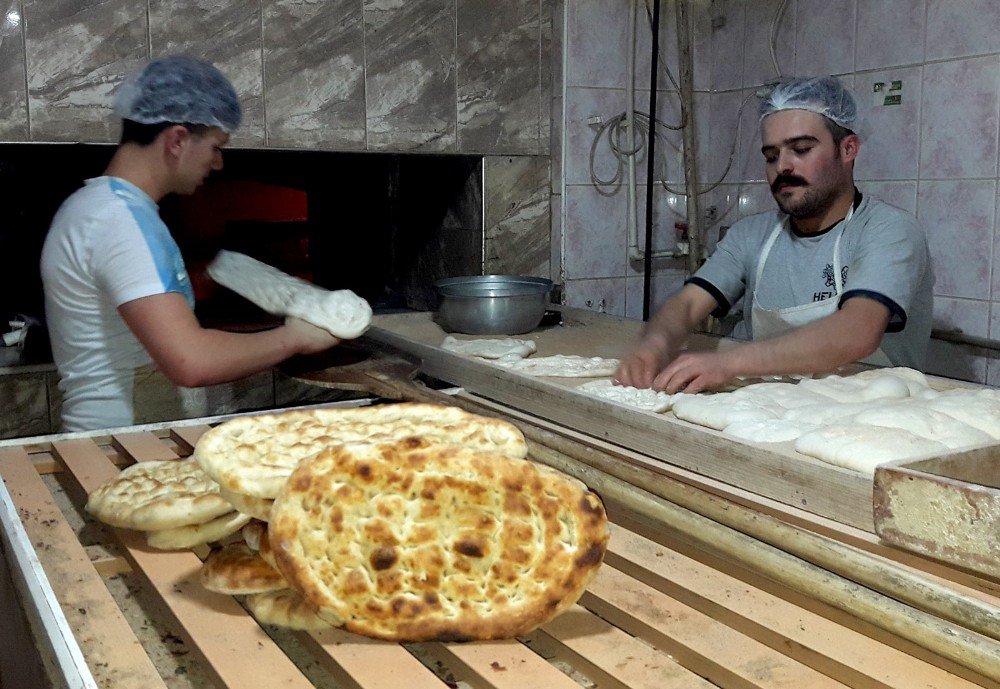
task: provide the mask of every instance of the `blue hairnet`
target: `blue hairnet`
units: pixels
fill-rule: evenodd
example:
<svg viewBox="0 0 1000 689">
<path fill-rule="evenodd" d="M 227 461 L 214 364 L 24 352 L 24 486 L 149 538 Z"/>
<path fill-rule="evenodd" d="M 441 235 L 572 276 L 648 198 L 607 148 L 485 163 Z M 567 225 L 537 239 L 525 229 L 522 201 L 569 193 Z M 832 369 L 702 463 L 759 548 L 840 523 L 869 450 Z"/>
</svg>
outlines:
<svg viewBox="0 0 1000 689">
<path fill-rule="evenodd" d="M 194 124 L 215 127 L 230 133 L 239 127 L 242 117 L 238 96 L 229 80 L 217 69 L 207 62 L 189 56 L 171 56 L 150 61 L 142 71 L 127 78 L 116 93 L 114 112 L 121 117 L 143 124 L 157 124 L 166 122 Z"/>
<path fill-rule="evenodd" d="M 760 119 L 778 111 L 796 109 L 809 111 L 822 115 L 840 126 L 857 133 L 860 117 L 854 98 L 838 79 L 832 76 L 809 78 L 797 78 L 777 84 L 763 100 L 760 106 Z"/>
</svg>

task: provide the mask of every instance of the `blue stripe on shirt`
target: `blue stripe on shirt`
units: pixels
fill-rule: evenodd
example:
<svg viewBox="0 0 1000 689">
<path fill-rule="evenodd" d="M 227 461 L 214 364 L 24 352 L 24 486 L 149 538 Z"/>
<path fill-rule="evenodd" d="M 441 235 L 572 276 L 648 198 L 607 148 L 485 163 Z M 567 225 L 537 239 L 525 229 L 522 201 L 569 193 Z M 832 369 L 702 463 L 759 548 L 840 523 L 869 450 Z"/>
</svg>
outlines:
<svg viewBox="0 0 1000 689">
<path fill-rule="evenodd" d="M 162 220 L 154 209 L 141 198 L 137 198 L 132 186 L 117 178 L 109 177 L 109 183 L 112 193 L 125 202 L 144 238 L 149 249 L 160 280 L 166 292 L 180 292 L 193 308 L 195 303 L 193 291 L 179 251 L 169 234 Z"/>
</svg>

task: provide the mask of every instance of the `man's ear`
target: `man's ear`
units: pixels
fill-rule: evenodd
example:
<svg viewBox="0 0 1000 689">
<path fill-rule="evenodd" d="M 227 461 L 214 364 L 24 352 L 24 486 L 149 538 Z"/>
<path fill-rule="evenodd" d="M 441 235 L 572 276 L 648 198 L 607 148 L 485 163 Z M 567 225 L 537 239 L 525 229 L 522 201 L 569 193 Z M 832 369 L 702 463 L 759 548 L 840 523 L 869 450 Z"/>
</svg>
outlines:
<svg viewBox="0 0 1000 689">
<path fill-rule="evenodd" d="M 853 162 L 856 158 L 859 152 L 861 142 L 858 136 L 852 133 L 842 139 L 839 145 L 842 159 L 848 162 Z"/>
<path fill-rule="evenodd" d="M 160 136 L 162 139 L 165 152 L 174 157 L 178 157 L 184 145 L 191 135 L 190 131 L 182 125 L 177 124 L 169 127 L 161 132 Z"/>
</svg>

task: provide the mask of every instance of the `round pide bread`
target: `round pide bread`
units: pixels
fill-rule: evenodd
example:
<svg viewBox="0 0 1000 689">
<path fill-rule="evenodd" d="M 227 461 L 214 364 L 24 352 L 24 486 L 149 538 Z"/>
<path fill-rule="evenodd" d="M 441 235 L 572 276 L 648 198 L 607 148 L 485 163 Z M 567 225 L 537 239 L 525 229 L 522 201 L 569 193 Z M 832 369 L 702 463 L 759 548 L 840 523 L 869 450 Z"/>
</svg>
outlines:
<svg viewBox="0 0 1000 689">
<path fill-rule="evenodd" d="M 257 498 L 275 498 L 301 459 L 332 446 L 348 443 L 369 443 L 392 442 L 413 435 L 425 436 L 440 444 L 458 445 L 520 457 L 526 456 L 527 450 L 523 436 L 515 426 L 503 421 L 469 413 L 455 407 L 431 404 L 399 403 L 356 408 L 303 410 L 234 419 L 207 431 L 198 441 L 193 455 L 209 475 L 228 491 Z"/>
<path fill-rule="evenodd" d="M 321 618 L 356 633 L 391 641 L 499 639 L 524 634 L 574 604 L 601 564 L 609 536 L 606 514 L 600 499 L 577 480 L 526 460 L 461 447 L 436 445 L 423 438 L 412 437 L 393 444 L 337 446 L 301 461 L 274 503 L 268 532 L 276 563 L 289 585 L 316 607 Z"/>
<path fill-rule="evenodd" d="M 232 511 L 232 506 L 220 496 L 218 484 L 206 474 L 198 463 L 190 460 L 167 460 L 142 462 L 131 465 L 89 494 L 86 509 L 96 518 L 110 526 L 150 531 L 170 529 L 205 523 Z"/>
</svg>

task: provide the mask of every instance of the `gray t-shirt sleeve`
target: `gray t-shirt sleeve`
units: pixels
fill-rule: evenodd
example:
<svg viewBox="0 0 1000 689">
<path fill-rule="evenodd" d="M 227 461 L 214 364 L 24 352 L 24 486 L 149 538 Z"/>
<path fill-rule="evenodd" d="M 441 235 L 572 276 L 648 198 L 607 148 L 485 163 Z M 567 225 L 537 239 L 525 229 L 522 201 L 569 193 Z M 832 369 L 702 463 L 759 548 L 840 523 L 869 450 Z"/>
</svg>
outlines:
<svg viewBox="0 0 1000 689">
<path fill-rule="evenodd" d="M 743 296 L 747 288 L 749 267 L 755 265 L 753 258 L 759 249 L 759 232 L 754 223 L 744 220 L 733 225 L 704 264 L 686 283 L 696 285 L 708 291 L 717 301 L 719 307 L 711 314 L 717 318 L 724 317 L 735 303 Z"/>
<path fill-rule="evenodd" d="M 840 307 L 849 299 L 860 296 L 875 299 L 889 308 L 891 316 L 886 332 L 898 332 L 905 326 L 907 315 L 914 303 L 921 281 L 930 260 L 925 236 L 922 228 L 916 219 L 885 204 L 879 204 L 873 211 L 869 226 L 865 230 L 852 256 L 845 290 L 839 301 Z"/>
</svg>

